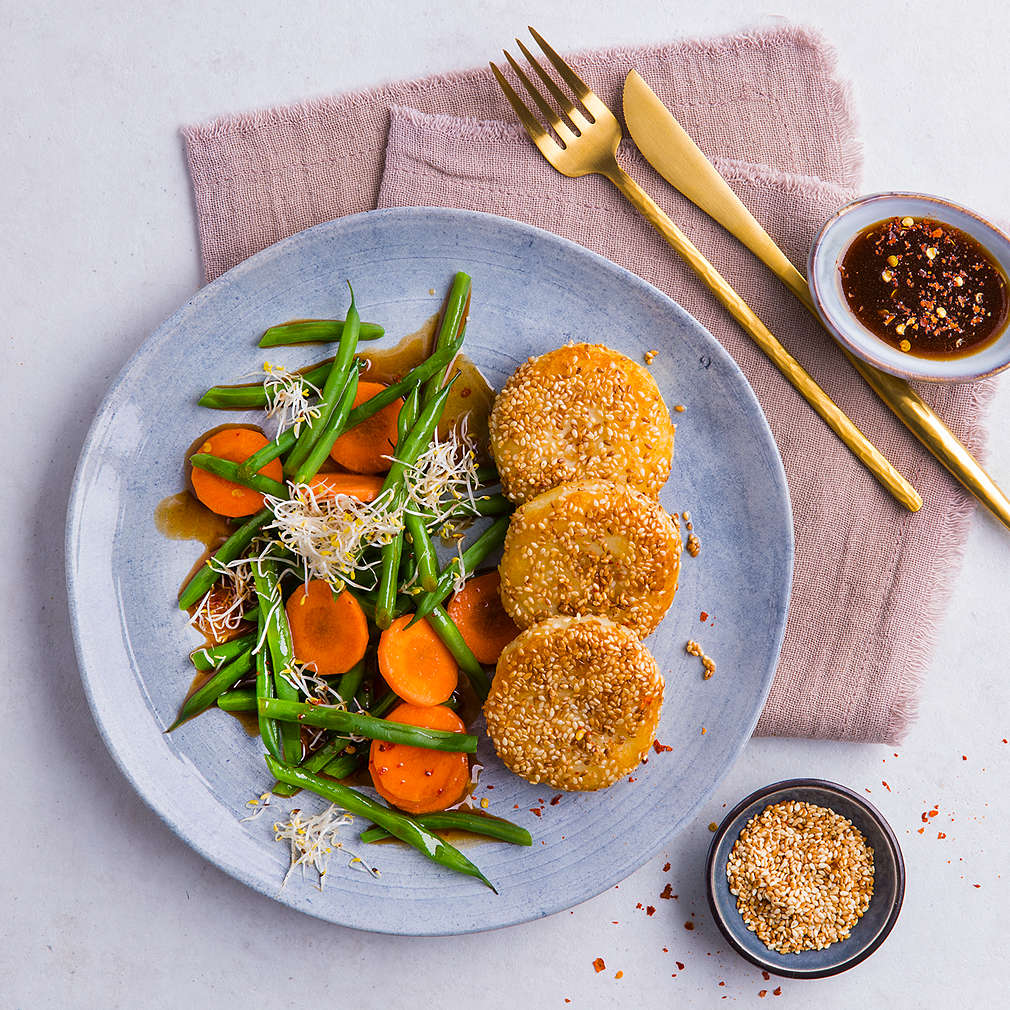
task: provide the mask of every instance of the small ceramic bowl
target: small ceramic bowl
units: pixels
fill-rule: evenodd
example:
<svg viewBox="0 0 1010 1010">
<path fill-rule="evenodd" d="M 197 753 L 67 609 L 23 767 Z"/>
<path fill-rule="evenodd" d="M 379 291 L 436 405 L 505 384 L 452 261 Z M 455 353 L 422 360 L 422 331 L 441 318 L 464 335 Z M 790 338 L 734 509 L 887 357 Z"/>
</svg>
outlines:
<svg viewBox="0 0 1010 1010">
<path fill-rule="evenodd" d="M 928 217 L 958 228 L 979 242 L 997 262 L 1006 276 L 1010 277 L 1010 237 L 973 212 L 941 198 L 919 194 L 890 192 L 863 197 L 841 208 L 825 224 L 812 246 L 808 263 L 809 286 L 819 315 L 828 329 L 840 343 L 854 354 L 885 372 L 911 379 L 945 382 L 964 382 L 991 375 L 1010 366 L 1010 327 L 1006 327 L 1000 336 L 977 351 L 957 358 L 939 359 L 916 356 L 903 352 L 880 339 L 859 321 L 849 307 L 843 292 L 839 268 L 850 243 L 870 225 L 895 217 Z"/>
<path fill-rule="evenodd" d="M 729 944 L 743 957 L 758 967 L 778 976 L 809 979 L 826 977 L 845 971 L 869 957 L 884 941 L 897 920 L 904 896 L 905 874 L 902 854 L 894 833 L 879 811 L 862 797 L 846 787 L 821 779 L 793 779 L 772 784 L 749 795 L 728 813 L 713 838 L 706 869 L 708 899 L 713 918 Z M 736 899 L 730 892 L 726 873 L 728 857 L 742 830 L 750 819 L 770 805 L 790 800 L 801 801 L 829 808 L 847 818 L 860 830 L 874 853 L 874 891 L 867 910 L 852 929 L 850 936 L 821 950 L 790 954 L 780 954 L 768 948 L 754 933 L 749 931 L 736 907 Z"/>
</svg>

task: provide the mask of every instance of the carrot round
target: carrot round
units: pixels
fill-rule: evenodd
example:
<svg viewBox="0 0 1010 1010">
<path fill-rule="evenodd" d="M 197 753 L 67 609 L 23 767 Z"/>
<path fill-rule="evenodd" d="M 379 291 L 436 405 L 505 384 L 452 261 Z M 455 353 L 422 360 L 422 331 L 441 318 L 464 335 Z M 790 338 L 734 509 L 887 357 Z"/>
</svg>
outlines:
<svg viewBox="0 0 1010 1010">
<path fill-rule="evenodd" d="M 413 705 L 423 707 L 440 705 L 449 699 L 458 684 L 458 666 L 451 653 L 425 619 L 408 628 L 414 614 L 406 614 L 396 619 L 381 635 L 377 650 L 379 670 L 389 687 L 403 700 Z"/>
<path fill-rule="evenodd" d="M 321 676 L 332 676 L 345 673 L 364 657 L 368 644 L 369 635 L 366 617 L 356 599 L 347 590 L 334 597 L 330 584 L 321 580 L 312 580 L 294 590 L 287 601 L 286 612 L 291 631 L 294 656 L 297 661 L 313 668 Z"/>
<path fill-rule="evenodd" d="M 193 468 L 191 478 L 194 491 L 198 499 L 208 508 L 217 514 L 229 517 L 241 517 L 253 514 L 263 508 L 264 497 L 261 493 L 198 468 Z M 219 430 L 205 440 L 196 451 L 209 454 L 236 463 L 243 462 L 269 442 L 259 430 L 239 427 L 230 427 Z M 278 481 L 283 480 L 282 463 L 278 460 L 273 460 L 257 472 Z"/>
<path fill-rule="evenodd" d="M 363 474 L 387 473 L 391 466 L 390 456 L 394 453 L 397 441 L 397 419 L 404 400 L 399 398 L 375 414 L 347 430 L 336 439 L 330 451 L 331 457 L 339 464 L 354 473 Z M 374 382 L 359 382 L 352 408 L 371 398 L 386 388 L 385 384 Z"/>
<path fill-rule="evenodd" d="M 494 570 L 468 579 L 462 589 L 454 594 L 447 607 L 448 614 L 456 625 L 464 640 L 481 664 L 495 664 L 501 652 L 520 632 L 502 606 L 499 593 L 499 571 Z"/>
<path fill-rule="evenodd" d="M 390 804 L 408 813 L 419 814 L 442 810 L 460 801 L 465 795 L 470 781 L 469 766 L 466 755 L 374 740 L 370 746 L 369 769 L 375 789 Z M 442 706 L 422 707 L 402 703 L 387 716 L 387 721 L 455 732 L 465 732 L 465 725 L 453 711 Z"/>
<path fill-rule="evenodd" d="M 374 501 L 381 493 L 383 481 L 382 477 L 365 474 L 349 473 L 326 473 L 317 475 L 308 480 L 308 485 L 313 491 L 317 498 L 328 498 L 343 494 L 367 502 Z"/>
</svg>

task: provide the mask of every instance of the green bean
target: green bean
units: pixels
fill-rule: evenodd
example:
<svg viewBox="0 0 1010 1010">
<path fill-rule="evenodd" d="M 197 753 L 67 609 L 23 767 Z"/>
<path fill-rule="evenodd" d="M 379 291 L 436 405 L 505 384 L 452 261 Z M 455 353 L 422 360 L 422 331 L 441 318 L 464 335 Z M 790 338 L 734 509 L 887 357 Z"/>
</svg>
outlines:
<svg viewBox="0 0 1010 1010">
<path fill-rule="evenodd" d="M 463 552 L 462 557 L 453 558 L 441 574 L 435 589 L 422 595 L 417 601 L 415 617 L 412 624 L 430 612 L 434 606 L 443 602 L 452 592 L 459 574 L 465 578 L 503 543 L 510 521 L 508 515 L 497 519 Z"/>
<path fill-rule="evenodd" d="M 217 706 L 224 711 L 236 712 L 257 711 L 257 694 L 255 688 L 237 688 L 223 692 L 217 699 Z"/>
<path fill-rule="evenodd" d="M 348 283 L 351 294 L 351 302 L 336 354 L 322 388 L 318 405 L 320 413 L 316 417 L 308 419 L 302 427 L 294 446 L 286 458 L 284 466 L 286 474 L 298 473 L 329 421 L 330 415 L 336 409 L 339 395 L 343 389 L 351 372 L 360 329 L 360 321 L 355 304 L 353 290 Z"/>
<path fill-rule="evenodd" d="M 397 811 L 382 805 L 351 788 L 305 772 L 298 768 L 285 765 L 268 755 L 265 760 L 270 771 L 280 781 L 307 788 L 354 815 L 367 818 L 417 849 L 430 859 L 443 867 L 478 878 L 494 892 L 494 887 L 464 854 L 441 838 Z"/>
<path fill-rule="evenodd" d="M 239 473 L 244 474 L 256 473 L 274 460 L 288 453 L 293 447 L 297 438 L 297 432 L 294 425 L 279 433 L 275 438 L 238 465 Z"/>
<path fill-rule="evenodd" d="M 215 409 L 262 409 L 267 407 L 267 396 L 265 387 L 260 383 L 234 385 L 220 385 L 209 388 L 198 401 L 199 405 Z M 304 381 L 316 387 L 325 380 L 331 368 L 332 360 L 327 360 L 302 372 L 301 375 Z"/>
<path fill-rule="evenodd" d="M 437 585 L 439 576 L 437 555 L 434 546 L 425 526 L 423 518 L 415 513 L 407 512 L 404 517 L 405 527 L 411 539 L 413 553 L 416 560 L 420 586 L 426 591 L 432 591 Z"/>
<path fill-rule="evenodd" d="M 225 663 L 232 660 L 255 644 L 256 638 L 255 631 L 219 644 L 205 647 L 195 651 L 190 654 L 191 661 L 196 669 L 202 671 L 217 669 Z"/>
<path fill-rule="evenodd" d="M 314 726 L 346 734 L 441 751 L 476 753 L 477 738 L 469 734 L 429 729 L 390 721 L 362 713 L 356 713 L 337 708 L 286 701 L 266 699 L 259 701 L 260 711 L 284 722 Z"/>
<path fill-rule="evenodd" d="M 352 754 L 341 754 L 333 758 L 321 769 L 324 774 L 338 780 L 346 778 L 352 774 L 363 764 L 367 761 L 368 751 L 362 751 Z"/>
<path fill-rule="evenodd" d="M 275 720 L 266 717 L 259 712 L 258 703 L 260 699 L 273 698 L 275 694 L 274 679 L 267 663 L 267 648 L 262 644 L 256 654 L 256 707 L 258 727 L 263 744 L 271 754 L 279 760 L 283 758 L 283 742 L 279 725 Z M 259 632 L 262 633 L 262 622 L 264 618 L 261 613 Z"/>
<path fill-rule="evenodd" d="M 189 457 L 192 466 L 265 494 L 280 498 L 287 498 L 289 492 L 285 484 L 258 473 L 242 474 L 237 463 L 204 453 L 199 453 Z"/>
<path fill-rule="evenodd" d="M 299 319 L 270 327 L 263 334 L 257 346 L 263 348 L 310 343 L 324 343 L 336 341 L 341 335 L 346 320 L 310 319 Z M 381 338 L 385 332 L 382 326 L 363 321 L 360 325 L 359 340 L 368 341 Z"/>
<path fill-rule="evenodd" d="M 294 473 L 291 479 L 292 484 L 298 485 L 307 483 L 317 472 L 328 455 L 335 441 L 344 429 L 349 412 L 358 388 L 359 375 L 356 367 L 352 367 L 349 376 L 339 399 L 304 461 Z"/>
<path fill-rule="evenodd" d="M 274 691 L 278 699 L 294 705 L 299 697 L 298 689 L 287 680 L 283 674 L 294 660 L 293 642 L 280 591 L 278 565 L 273 558 L 257 558 L 252 566 L 256 594 L 259 602 L 261 617 L 261 628 L 266 627 L 266 645 L 269 651 Z M 285 723 L 280 729 L 283 754 L 289 762 L 297 764 L 302 753 L 299 727 Z M 271 701 L 270 697 L 261 697 L 259 712 L 264 715 L 263 705 Z"/>
<path fill-rule="evenodd" d="M 360 687 L 366 671 L 366 665 L 363 658 L 349 670 L 340 676 L 340 681 L 335 691 L 341 699 L 348 703 L 354 697 Z"/>
<path fill-rule="evenodd" d="M 249 518 L 246 523 L 233 533 L 197 573 L 190 580 L 180 594 L 179 605 L 180 610 L 187 610 L 201 599 L 214 585 L 220 577 L 222 569 L 228 564 L 238 558 L 266 522 L 273 515 L 269 509 L 264 508 Z"/>
<path fill-rule="evenodd" d="M 416 461 L 422 450 L 429 443 L 440 418 L 452 384 L 451 381 L 418 413 L 420 394 L 415 386 L 401 412 L 406 412 L 406 421 L 397 420 L 399 434 L 395 460 L 383 484 L 383 491 L 392 490 L 394 508 L 403 503 L 406 495 L 405 484 L 406 472 Z M 402 531 L 383 546 L 380 581 L 375 610 L 375 622 L 380 629 L 388 628 L 392 622 L 396 603 L 398 576 L 403 545 Z"/>
<path fill-rule="evenodd" d="M 388 691 L 385 695 L 370 708 L 369 714 L 377 718 L 381 718 L 385 716 L 388 711 L 393 708 L 396 703 L 400 701 L 399 697 L 392 691 Z"/>
<path fill-rule="evenodd" d="M 492 463 L 482 465 L 477 468 L 477 477 L 478 483 L 482 486 L 492 486 L 500 484 L 500 477 L 496 465 Z"/>
<path fill-rule="evenodd" d="M 252 669 L 254 662 L 252 651 L 248 650 L 218 671 L 204 684 L 184 701 L 174 722 L 166 729 L 166 733 L 171 732 L 183 723 L 200 714 L 215 703 L 218 697 Z"/>
<path fill-rule="evenodd" d="M 481 701 L 486 700 L 490 689 L 490 682 L 485 670 L 469 648 L 455 624 L 443 608 L 436 604 L 426 616 L 429 624 L 450 651 L 459 666 L 463 670 Z"/>
<path fill-rule="evenodd" d="M 469 310 L 471 287 L 471 278 L 463 272 L 458 272 L 455 276 L 448 295 L 435 345 L 435 351 L 440 350 L 460 336 Z M 426 382 L 422 390 L 422 403 L 427 403 L 444 383 L 448 375 L 448 370 L 451 365 L 451 360 L 442 376 L 435 375 Z"/>
<path fill-rule="evenodd" d="M 433 830 L 459 830 L 523 846 L 532 846 L 532 837 L 527 830 L 506 820 L 488 815 L 456 810 L 417 815 L 413 819 L 423 827 Z M 370 843 L 390 837 L 390 833 L 384 828 L 374 826 L 361 833 L 360 837 L 361 842 Z"/>
<path fill-rule="evenodd" d="M 348 429 L 352 428 L 411 391 L 433 375 L 441 368 L 453 360 L 463 343 L 461 336 L 445 347 L 437 351 L 412 369 L 399 381 L 387 387 L 368 400 L 355 407 L 349 416 L 347 424 Z"/>
</svg>

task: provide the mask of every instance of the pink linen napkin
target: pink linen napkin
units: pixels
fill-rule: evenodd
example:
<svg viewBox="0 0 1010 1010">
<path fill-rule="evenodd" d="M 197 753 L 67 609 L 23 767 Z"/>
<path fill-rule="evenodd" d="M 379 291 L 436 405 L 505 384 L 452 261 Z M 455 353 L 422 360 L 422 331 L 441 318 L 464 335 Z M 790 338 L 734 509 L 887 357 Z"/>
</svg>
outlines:
<svg viewBox="0 0 1010 1010">
<path fill-rule="evenodd" d="M 621 159 L 851 417 L 920 491 L 926 504 L 915 517 L 894 504 L 671 251 L 606 181 L 595 177 L 571 180 L 555 172 L 529 143 L 487 71 L 475 70 L 216 121 L 184 130 L 195 197 L 207 280 L 275 241 L 323 220 L 379 206 L 439 205 L 487 211 L 531 223 L 581 243 L 635 272 L 669 294 L 702 322 L 734 356 L 761 401 L 783 457 L 791 491 L 796 531 L 796 566 L 787 634 L 771 694 L 757 729 L 758 734 L 868 741 L 899 741 L 914 715 L 916 692 L 963 548 L 974 503 L 879 402 L 820 329 L 762 266 L 657 176 L 627 141 Z M 804 264 L 811 239 L 827 215 L 857 193 L 861 159 L 846 91 L 835 77 L 833 54 L 819 37 L 802 28 L 789 27 L 708 41 L 574 54 L 572 61 L 598 94 L 617 112 L 624 78 L 632 66 L 650 83 L 795 263 Z M 993 383 L 929 388 L 922 392 L 976 454 L 985 447 L 982 419 Z"/>
</svg>

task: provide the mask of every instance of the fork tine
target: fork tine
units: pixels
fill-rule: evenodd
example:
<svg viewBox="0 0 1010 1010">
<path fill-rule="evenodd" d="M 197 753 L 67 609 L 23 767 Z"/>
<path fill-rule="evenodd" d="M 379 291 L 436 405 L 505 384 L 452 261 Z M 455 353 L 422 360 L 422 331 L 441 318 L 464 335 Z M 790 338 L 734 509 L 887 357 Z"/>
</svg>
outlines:
<svg viewBox="0 0 1010 1010">
<path fill-rule="evenodd" d="M 520 39 L 516 38 L 516 42 L 528 63 L 537 74 L 562 110 L 576 128 L 584 129 L 588 122 L 586 116 L 576 107 L 574 102 L 562 92 L 555 82 Z"/>
<path fill-rule="evenodd" d="M 560 147 L 531 112 L 496 65 L 491 61 L 490 66 L 506 98 L 519 118 L 530 137 L 544 155 L 549 157 L 549 151 L 560 151 Z M 545 150 L 545 145 L 549 146 L 549 150 Z"/>
<path fill-rule="evenodd" d="M 531 25 L 527 27 L 539 46 L 558 72 L 583 102 L 588 98 L 595 97 L 591 90 L 574 71 L 555 51 Z"/>
<path fill-rule="evenodd" d="M 522 68 L 507 51 L 503 51 L 510 65 L 520 79 L 533 101 L 561 138 L 567 145 L 576 139 L 576 134 L 551 106 L 546 101 Z"/>
</svg>

